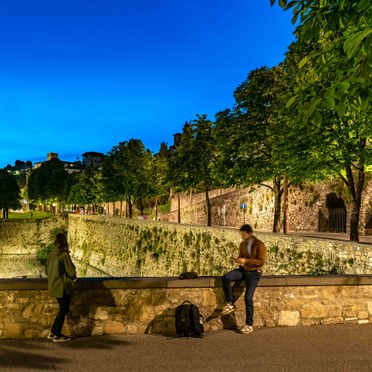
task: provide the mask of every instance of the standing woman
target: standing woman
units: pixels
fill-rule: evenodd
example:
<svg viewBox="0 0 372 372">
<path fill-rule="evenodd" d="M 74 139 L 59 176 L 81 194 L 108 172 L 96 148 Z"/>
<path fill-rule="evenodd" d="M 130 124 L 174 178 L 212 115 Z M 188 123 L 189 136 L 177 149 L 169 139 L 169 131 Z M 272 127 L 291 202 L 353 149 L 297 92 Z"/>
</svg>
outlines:
<svg viewBox="0 0 372 372">
<path fill-rule="evenodd" d="M 59 311 L 56 317 L 49 335 L 48 338 L 53 340 L 53 342 L 64 342 L 72 340 L 61 333 L 65 318 L 69 310 L 74 284 L 73 282 L 76 278 L 76 269 L 69 254 L 67 238 L 65 234 L 60 233 L 55 237 L 54 246 L 47 259 L 48 288 L 50 296 L 57 299 L 59 306 Z"/>
</svg>

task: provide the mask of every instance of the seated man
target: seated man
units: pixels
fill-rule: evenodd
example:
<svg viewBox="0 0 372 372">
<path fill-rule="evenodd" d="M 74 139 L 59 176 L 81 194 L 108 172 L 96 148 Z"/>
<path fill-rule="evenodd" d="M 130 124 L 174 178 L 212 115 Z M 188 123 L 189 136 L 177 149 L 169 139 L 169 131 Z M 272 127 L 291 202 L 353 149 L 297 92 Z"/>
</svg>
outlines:
<svg viewBox="0 0 372 372">
<path fill-rule="evenodd" d="M 221 314 L 226 315 L 235 311 L 236 309 L 234 302 L 231 282 L 245 280 L 246 284 L 245 298 L 246 314 L 246 325 L 240 329 L 241 333 L 246 334 L 253 332 L 253 321 L 254 311 L 253 296 L 261 276 L 262 271 L 262 267 L 265 261 L 266 255 L 266 249 L 265 244 L 254 236 L 252 226 L 245 224 L 240 229 L 241 236 L 243 240 L 240 245 L 239 255 L 238 258 L 232 258 L 240 267 L 227 273 L 222 276 L 222 280 L 223 288 L 227 304 L 223 309 Z"/>
</svg>

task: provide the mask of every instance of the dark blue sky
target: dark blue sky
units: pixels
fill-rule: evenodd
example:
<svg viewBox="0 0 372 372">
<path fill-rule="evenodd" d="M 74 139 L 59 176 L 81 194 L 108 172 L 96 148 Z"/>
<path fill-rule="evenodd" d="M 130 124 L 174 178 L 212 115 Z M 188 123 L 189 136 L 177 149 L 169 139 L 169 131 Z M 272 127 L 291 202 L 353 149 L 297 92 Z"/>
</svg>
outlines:
<svg viewBox="0 0 372 372">
<path fill-rule="evenodd" d="M 133 137 L 142 139 L 146 146 L 155 151 L 163 140 L 172 144 L 172 134 L 180 130 L 184 122 L 204 113 L 212 117 L 218 111 L 233 104 L 232 92 L 243 81 L 250 70 L 265 65 L 272 66 L 281 61 L 288 45 L 293 39 L 290 12 L 283 13 L 278 6 L 271 9 L 269 0 L 101 0 L 11 0 L 0 3 L 0 167 L 19 159 L 37 161 L 45 158 L 47 152 L 58 152 L 63 160 L 72 160 L 86 151 L 106 151 L 119 142 Z"/>
</svg>

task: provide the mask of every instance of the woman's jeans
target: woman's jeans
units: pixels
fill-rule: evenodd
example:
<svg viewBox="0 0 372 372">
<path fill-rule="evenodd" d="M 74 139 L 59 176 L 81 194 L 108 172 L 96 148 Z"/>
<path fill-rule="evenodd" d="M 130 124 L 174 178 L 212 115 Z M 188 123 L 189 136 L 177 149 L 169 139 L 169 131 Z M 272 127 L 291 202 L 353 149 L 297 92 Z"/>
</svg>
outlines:
<svg viewBox="0 0 372 372">
<path fill-rule="evenodd" d="M 234 303 L 233 292 L 231 282 L 239 282 L 245 279 L 246 285 L 245 297 L 246 315 L 246 325 L 253 326 L 254 309 L 253 296 L 261 276 L 261 273 L 257 271 L 247 271 L 242 267 L 231 271 L 223 275 L 222 278 L 223 289 L 227 303 Z"/>
<path fill-rule="evenodd" d="M 60 337 L 65 318 L 69 310 L 71 299 L 71 295 L 69 295 L 63 294 L 65 295 L 61 298 L 57 298 L 57 300 L 59 304 L 59 311 L 56 317 L 52 327 L 51 332 L 54 336 Z"/>
</svg>

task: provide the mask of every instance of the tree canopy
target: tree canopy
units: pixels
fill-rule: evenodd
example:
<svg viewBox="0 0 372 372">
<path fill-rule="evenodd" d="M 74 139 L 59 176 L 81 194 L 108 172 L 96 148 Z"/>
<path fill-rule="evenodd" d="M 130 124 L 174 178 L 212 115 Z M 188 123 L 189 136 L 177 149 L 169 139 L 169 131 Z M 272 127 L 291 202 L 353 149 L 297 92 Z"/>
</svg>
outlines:
<svg viewBox="0 0 372 372">
<path fill-rule="evenodd" d="M 8 209 L 17 209 L 21 207 L 20 201 L 21 197 L 20 189 L 17 181 L 16 177 L 12 175 L 5 169 L 0 169 L 0 207 L 3 211 L 3 217 L 6 218 L 8 217 Z"/>
</svg>

